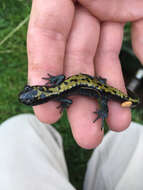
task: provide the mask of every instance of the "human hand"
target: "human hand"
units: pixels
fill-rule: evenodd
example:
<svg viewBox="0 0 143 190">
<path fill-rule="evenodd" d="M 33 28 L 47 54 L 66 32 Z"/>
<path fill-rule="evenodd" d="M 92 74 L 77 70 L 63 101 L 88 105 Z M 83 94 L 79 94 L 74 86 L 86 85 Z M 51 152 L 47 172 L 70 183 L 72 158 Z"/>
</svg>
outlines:
<svg viewBox="0 0 143 190">
<path fill-rule="evenodd" d="M 107 3 L 111 10 L 115 10 L 115 4 L 120 2 L 111 0 L 109 4 L 103 0 L 98 1 L 80 0 L 81 5 L 74 5 L 72 0 L 59 0 L 42 2 L 42 0 L 33 0 L 32 8 L 28 32 L 28 60 L 29 64 L 28 69 L 28 77 L 30 85 L 45 84 L 41 77 L 46 77 L 48 72 L 49 74 L 56 75 L 63 73 L 67 76 L 79 73 L 87 73 L 93 76 L 96 70 L 96 74 L 108 79 L 107 83 L 120 89 L 125 92 L 125 88 L 119 61 L 118 56 L 121 47 L 123 32 L 123 26 L 125 22 L 139 19 L 139 17 L 131 16 L 123 11 L 116 9 L 116 15 L 114 16 L 113 11 L 107 10 Z M 92 148 L 97 146 L 101 141 L 103 137 L 103 131 L 101 131 L 101 119 L 94 123 L 93 122 L 96 116 L 93 112 L 97 108 L 97 104 L 89 98 L 85 97 L 73 97 L 73 103 L 68 110 L 68 116 L 72 129 L 73 135 L 79 145 L 85 148 Z M 128 109 L 121 108 L 119 104 L 115 102 L 110 102 L 109 107 L 109 116 L 107 120 L 108 124 L 113 131 L 120 131 L 128 127 L 131 115 Z M 56 109 L 58 103 L 54 102 L 47 102 L 49 103 L 34 107 L 35 113 L 40 120 L 47 123 L 52 123 L 58 120 L 60 116 L 59 110 Z M 139 36 L 141 39 L 141 30 L 139 29 L 142 25 L 142 21 L 136 21 L 133 26 L 133 31 L 134 48 L 137 55 L 141 61 L 141 48 L 138 50 L 139 45 L 141 46 Z M 91 6 L 94 2 L 98 2 L 95 6 Z M 127 4 L 121 6 L 124 11 L 125 5 Z M 135 7 L 136 10 L 138 8 L 134 6 L 131 10 Z"/>
</svg>

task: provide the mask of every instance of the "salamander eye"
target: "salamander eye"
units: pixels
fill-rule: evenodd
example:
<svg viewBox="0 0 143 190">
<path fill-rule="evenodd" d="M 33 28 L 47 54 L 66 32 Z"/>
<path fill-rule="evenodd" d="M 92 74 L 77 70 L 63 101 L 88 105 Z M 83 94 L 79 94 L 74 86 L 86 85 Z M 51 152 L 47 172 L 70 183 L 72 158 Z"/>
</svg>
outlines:
<svg viewBox="0 0 143 190">
<path fill-rule="evenodd" d="M 31 88 L 32 87 L 28 85 L 27 84 L 24 88 L 25 91 L 29 91 Z"/>
</svg>

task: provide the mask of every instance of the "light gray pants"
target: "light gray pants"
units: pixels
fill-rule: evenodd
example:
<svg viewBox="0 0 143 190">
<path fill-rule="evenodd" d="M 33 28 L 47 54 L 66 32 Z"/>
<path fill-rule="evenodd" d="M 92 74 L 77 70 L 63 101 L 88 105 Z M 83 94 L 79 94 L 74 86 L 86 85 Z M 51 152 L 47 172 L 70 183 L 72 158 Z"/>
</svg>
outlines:
<svg viewBox="0 0 143 190">
<path fill-rule="evenodd" d="M 1 124 L 0 129 L 0 190 L 75 190 L 68 180 L 68 174 L 64 156 L 61 137 L 55 129 L 49 125 L 44 124 L 37 120 L 36 117 L 31 114 L 23 114 L 11 118 Z M 84 182 L 84 190 L 143 190 L 143 126 L 132 122 L 130 127 L 126 131 L 118 133 L 110 132 L 105 136 L 101 145 L 95 149 L 89 162 L 88 163 L 87 170 Z"/>
</svg>

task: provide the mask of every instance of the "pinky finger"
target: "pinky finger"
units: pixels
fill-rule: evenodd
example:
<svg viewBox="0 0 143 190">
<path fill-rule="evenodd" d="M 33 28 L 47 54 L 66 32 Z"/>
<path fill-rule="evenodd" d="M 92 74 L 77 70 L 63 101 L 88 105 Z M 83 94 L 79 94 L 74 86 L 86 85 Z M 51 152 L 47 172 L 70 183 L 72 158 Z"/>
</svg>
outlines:
<svg viewBox="0 0 143 190">
<path fill-rule="evenodd" d="M 143 64 L 143 19 L 138 21 L 137 21 L 133 23 L 132 24 L 131 36 L 132 40 L 132 46 L 135 53 L 137 57 L 138 57 L 142 64 Z"/>
</svg>

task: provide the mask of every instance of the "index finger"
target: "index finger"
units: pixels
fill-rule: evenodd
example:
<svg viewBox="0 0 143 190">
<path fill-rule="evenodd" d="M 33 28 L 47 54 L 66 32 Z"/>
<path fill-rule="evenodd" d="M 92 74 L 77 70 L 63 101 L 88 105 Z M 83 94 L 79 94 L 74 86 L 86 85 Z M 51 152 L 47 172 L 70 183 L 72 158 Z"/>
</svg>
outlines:
<svg viewBox="0 0 143 190">
<path fill-rule="evenodd" d="M 73 4 L 71 0 L 65 0 L 45 1 L 43 4 L 43 0 L 33 0 L 32 8 L 29 25 L 27 38 L 28 54 L 28 78 L 30 85 L 42 85 L 46 83 L 41 77 L 46 77 L 47 73 L 54 75 L 63 73 L 63 64 L 65 48 L 67 37 L 70 30 L 74 13 L 74 8 Z M 39 106 L 34 107 L 35 113 L 40 120 L 44 122 L 52 123 L 56 121 L 60 116 L 59 112 L 56 108 L 56 102 L 49 102 Z"/>
</svg>

